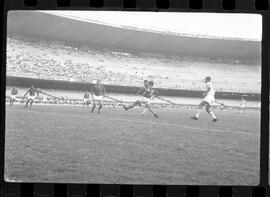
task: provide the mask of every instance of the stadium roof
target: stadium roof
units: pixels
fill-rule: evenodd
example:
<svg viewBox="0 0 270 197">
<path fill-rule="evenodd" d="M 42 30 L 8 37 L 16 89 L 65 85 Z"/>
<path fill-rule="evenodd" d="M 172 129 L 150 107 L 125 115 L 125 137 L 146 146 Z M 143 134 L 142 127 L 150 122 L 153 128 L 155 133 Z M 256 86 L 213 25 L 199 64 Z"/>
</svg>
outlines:
<svg viewBox="0 0 270 197">
<path fill-rule="evenodd" d="M 259 41 L 249 40 L 221 39 L 222 38 L 200 36 L 196 37 L 186 34 L 179 34 L 171 32 L 163 32 L 132 27 L 124 26 L 114 26 L 107 24 L 103 24 L 99 22 L 86 20 L 80 20 L 70 17 L 64 17 L 59 15 L 55 15 L 44 12 L 32 11 L 13 11 L 8 13 L 8 24 L 7 33 L 31 37 L 34 37 L 51 40 L 61 41 L 74 44 L 80 46 L 102 47 L 134 52 L 138 52 L 157 53 L 188 56 L 195 56 L 214 58 L 232 58 L 256 60 L 260 60 L 261 56 L 261 45 Z"/>
<path fill-rule="evenodd" d="M 262 35 L 262 20 L 261 15 L 251 14 L 216 13 L 200 13 L 178 12 L 149 12 L 114 11 L 84 11 L 55 10 L 51 11 L 41 11 L 41 12 L 70 18 L 72 19 L 94 23 L 105 24 L 109 26 L 113 26 L 132 29 L 132 28 L 139 29 L 142 31 L 152 31 L 170 34 L 200 37 L 217 38 L 240 40 L 246 40 L 261 41 Z"/>
</svg>

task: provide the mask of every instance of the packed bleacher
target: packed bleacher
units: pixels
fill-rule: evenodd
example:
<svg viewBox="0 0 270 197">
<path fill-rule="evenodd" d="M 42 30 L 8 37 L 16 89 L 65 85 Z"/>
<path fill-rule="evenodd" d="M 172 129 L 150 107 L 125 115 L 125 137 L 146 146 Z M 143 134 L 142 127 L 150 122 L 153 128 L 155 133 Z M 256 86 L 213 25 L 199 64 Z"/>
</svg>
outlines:
<svg viewBox="0 0 270 197">
<path fill-rule="evenodd" d="M 234 63 L 229 63 L 217 61 L 199 61 L 190 59 L 183 57 L 169 57 L 147 54 L 135 54 L 113 51 L 108 49 L 86 48 L 73 47 L 62 43 L 55 43 L 44 41 L 31 39 L 20 39 L 8 37 L 7 42 L 7 76 L 31 77 L 35 78 L 87 82 L 92 82 L 92 80 L 98 78 L 102 79 L 102 83 L 107 84 L 131 86 L 141 86 L 143 79 L 155 80 L 155 86 L 161 88 L 169 88 L 195 90 L 199 90 L 204 89 L 203 79 L 207 76 L 211 76 L 216 87 L 217 91 L 225 91 L 255 93 L 260 93 L 260 77 L 261 69 L 260 65 L 245 65 L 238 62 Z"/>
</svg>

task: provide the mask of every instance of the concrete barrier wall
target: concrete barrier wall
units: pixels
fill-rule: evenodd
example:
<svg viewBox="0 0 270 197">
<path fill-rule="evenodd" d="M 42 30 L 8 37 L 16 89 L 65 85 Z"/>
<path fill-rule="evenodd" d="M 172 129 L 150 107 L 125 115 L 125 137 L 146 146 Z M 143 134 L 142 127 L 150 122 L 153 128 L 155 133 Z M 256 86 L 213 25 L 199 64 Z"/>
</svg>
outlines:
<svg viewBox="0 0 270 197">
<path fill-rule="evenodd" d="M 47 89 L 63 90 L 74 91 L 90 91 L 93 85 L 92 83 L 72 82 L 57 80 L 48 80 L 32 78 L 16 77 L 10 76 L 6 76 L 6 86 L 29 87 L 33 84 L 36 88 Z M 202 97 L 203 91 L 184 90 L 178 89 L 165 89 L 157 88 L 159 94 L 164 96 L 183 97 Z M 243 95 L 247 100 L 252 101 L 260 101 L 261 97 L 260 94 L 235 93 L 235 92 L 216 92 L 216 99 L 231 99 L 240 100 Z M 106 85 L 105 83 L 105 88 L 108 93 L 131 94 L 135 94 L 139 87 L 131 86 L 126 86 Z"/>
</svg>

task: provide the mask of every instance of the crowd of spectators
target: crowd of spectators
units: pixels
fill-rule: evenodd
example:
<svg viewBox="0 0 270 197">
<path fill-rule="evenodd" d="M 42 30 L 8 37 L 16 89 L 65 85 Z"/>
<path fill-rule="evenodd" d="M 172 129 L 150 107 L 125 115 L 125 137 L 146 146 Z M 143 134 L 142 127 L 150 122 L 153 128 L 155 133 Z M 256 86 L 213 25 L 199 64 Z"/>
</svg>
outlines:
<svg viewBox="0 0 270 197">
<path fill-rule="evenodd" d="M 181 57 L 177 58 L 156 57 L 149 55 L 136 54 L 116 52 L 112 50 L 104 49 L 83 48 L 73 47 L 63 43 L 53 43 L 32 39 L 19 39 L 8 37 L 7 42 L 7 75 L 25 77 L 84 82 L 90 82 L 98 78 L 102 80 L 102 83 L 116 85 L 137 86 L 141 86 L 143 79 L 147 79 L 154 80 L 157 87 L 196 90 L 204 88 L 203 80 L 205 76 L 211 75 L 215 82 L 217 91 L 230 91 L 251 92 L 256 93 L 260 91 L 259 83 L 261 68 L 259 65 L 243 65 L 238 62 L 234 64 L 215 62 L 185 60 Z"/>
</svg>

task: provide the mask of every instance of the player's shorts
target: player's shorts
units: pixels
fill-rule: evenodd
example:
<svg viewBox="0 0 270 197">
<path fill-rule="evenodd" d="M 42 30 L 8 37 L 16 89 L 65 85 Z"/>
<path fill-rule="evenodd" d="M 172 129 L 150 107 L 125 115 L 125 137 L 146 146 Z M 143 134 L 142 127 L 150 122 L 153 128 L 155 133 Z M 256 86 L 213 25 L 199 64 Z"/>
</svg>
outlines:
<svg viewBox="0 0 270 197">
<path fill-rule="evenodd" d="M 208 95 L 202 100 L 204 101 L 211 105 L 211 104 L 215 102 L 215 100 L 214 96 L 210 95 Z"/>
<path fill-rule="evenodd" d="M 103 100 L 103 96 L 99 96 L 93 95 L 93 99 L 96 101 L 102 101 Z"/>
<path fill-rule="evenodd" d="M 85 98 L 83 99 L 84 103 L 90 103 L 91 99 L 90 101 L 90 98 Z"/>
<path fill-rule="evenodd" d="M 30 100 L 34 101 L 36 97 L 35 98 L 35 94 L 34 96 L 28 95 L 27 99 Z"/>
<path fill-rule="evenodd" d="M 240 105 L 241 110 L 242 109 L 245 109 L 247 107 L 244 105 Z"/>
<path fill-rule="evenodd" d="M 144 104 L 150 105 L 152 100 L 151 98 L 142 97 L 139 101 Z"/>
<path fill-rule="evenodd" d="M 10 97 L 12 100 L 16 100 L 16 95 L 10 95 Z"/>
</svg>

